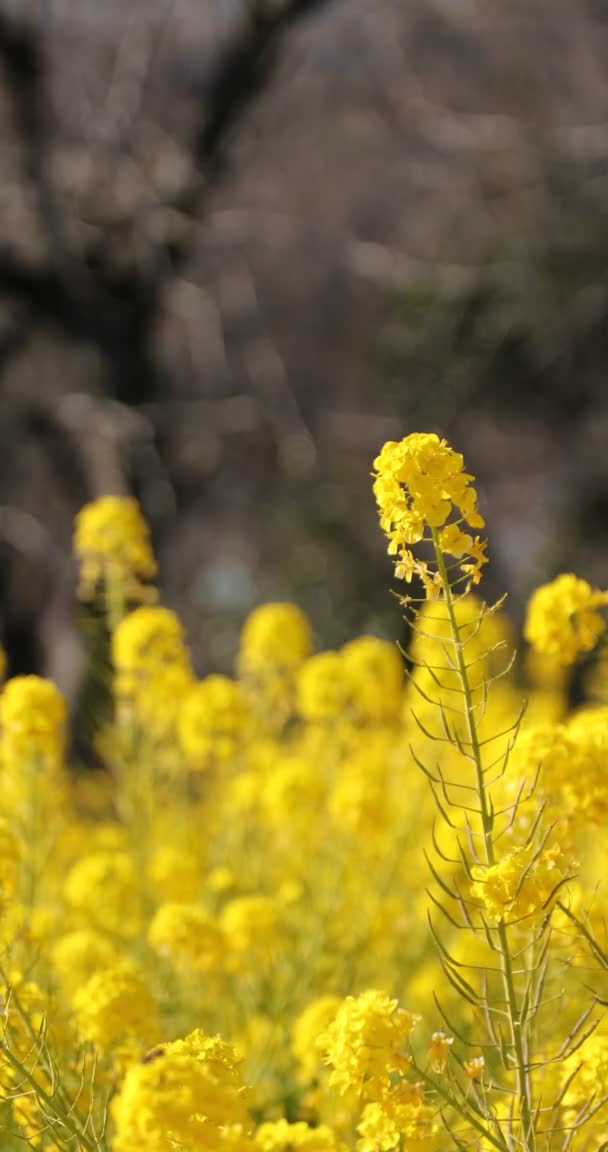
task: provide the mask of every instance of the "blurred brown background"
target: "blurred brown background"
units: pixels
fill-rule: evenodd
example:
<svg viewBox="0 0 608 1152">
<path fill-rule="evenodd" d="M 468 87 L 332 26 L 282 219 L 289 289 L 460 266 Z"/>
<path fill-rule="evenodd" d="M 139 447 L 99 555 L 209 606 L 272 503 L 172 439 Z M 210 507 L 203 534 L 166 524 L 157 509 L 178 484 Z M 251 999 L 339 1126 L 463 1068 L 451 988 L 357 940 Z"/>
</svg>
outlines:
<svg viewBox="0 0 608 1152">
<path fill-rule="evenodd" d="M 165 600 L 183 613 L 199 669 L 230 666 L 241 617 L 260 599 L 293 597 L 309 611 L 321 642 L 333 644 L 364 628 L 395 636 L 399 621 L 370 490 L 370 464 L 383 440 L 430 428 L 448 436 L 478 476 L 494 562 L 485 587 L 489 596 L 509 588 L 517 615 L 532 584 L 564 568 L 605 583 L 608 552 L 608 384 L 608 7 L 600 0 L 39 0 L 0 0 L 0 604 L 12 671 L 46 671 L 72 693 L 81 672 L 69 552 L 73 514 L 83 502 L 110 490 L 137 494 L 152 526 Z"/>
</svg>

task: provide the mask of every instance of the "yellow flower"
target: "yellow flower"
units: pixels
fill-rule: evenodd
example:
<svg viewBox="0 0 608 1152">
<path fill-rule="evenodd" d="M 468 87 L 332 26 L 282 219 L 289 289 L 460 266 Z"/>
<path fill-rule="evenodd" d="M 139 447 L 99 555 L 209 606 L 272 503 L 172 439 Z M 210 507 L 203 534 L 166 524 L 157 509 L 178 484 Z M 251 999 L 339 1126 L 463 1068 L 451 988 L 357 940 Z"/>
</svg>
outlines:
<svg viewBox="0 0 608 1152">
<path fill-rule="evenodd" d="M 473 881 L 471 895 L 482 902 L 488 920 L 492 925 L 503 921 L 509 923 L 543 912 L 558 888 L 569 875 L 567 863 L 563 858 L 560 847 L 554 846 L 541 852 L 535 856 L 532 848 L 517 848 L 506 855 L 496 865 L 488 866 L 474 865 L 471 870 Z"/>
<path fill-rule="evenodd" d="M 261 1124 L 255 1134 L 255 1144 L 264 1152 L 291 1152 L 291 1150 L 301 1150 L 301 1152 L 334 1152 L 339 1146 L 335 1132 L 325 1124 L 312 1127 L 303 1122 L 289 1123 L 286 1119 L 281 1119 Z"/>
<path fill-rule="evenodd" d="M 115 630 L 112 638 L 111 655 L 116 672 L 126 678 L 131 676 L 136 683 L 159 670 L 175 664 L 189 666 L 189 659 L 184 643 L 182 625 L 175 613 L 165 607 L 157 605 L 139 607 L 125 616 Z"/>
<path fill-rule="evenodd" d="M 75 993 L 73 1003 L 78 1031 L 82 1039 L 94 1043 L 104 1054 L 121 1042 L 132 1039 L 140 1043 L 142 1047 L 149 1046 L 158 1032 L 155 1003 L 147 984 L 132 962 L 124 960 L 95 973 Z"/>
<path fill-rule="evenodd" d="M 87 923 L 95 928 L 127 938 L 135 936 L 139 929 L 141 918 L 141 905 L 138 875 L 130 856 L 125 852 L 114 850 L 100 850 L 86 855 L 76 862 L 67 876 L 65 887 L 65 902 L 75 911 L 79 912 Z"/>
<path fill-rule="evenodd" d="M 276 733 L 282 729 L 294 710 L 297 669 L 311 653 L 312 641 L 310 624 L 299 608 L 289 603 L 270 603 L 259 606 L 246 619 L 242 632 L 237 663 L 239 679 L 254 711 L 266 730 Z"/>
<path fill-rule="evenodd" d="M 114 668 L 114 692 L 119 723 L 137 724 L 153 741 L 173 740 L 178 716 L 184 699 L 194 683 L 189 653 L 184 641 L 182 625 L 175 613 L 161 606 L 142 606 L 125 616 L 117 626 L 112 636 L 111 651 Z"/>
<path fill-rule="evenodd" d="M 249 1139 L 251 1123 L 246 1106 L 246 1096 L 240 1081 L 238 1063 L 230 1046 L 215 1038 L 196 1032 L 188 1037 L 156 1048 L 141 1062 L 128 1068 L 122 1087 L 111 1106 L 115 1129 L 113 1152 L 134 1152 L 135 1148 L 147 1152 L 168 1152 L 175 1147 L 196 1148 L 198 1152 L 216 1152 L 223 1147 L 235 1148 L 235 1152 L 246 1152 L 253 1147 Z"/>
<path fill-rule="evenodd" d="M 357 1152 L 388 1152 L 402 1146 L 412 1152 L 435 1152 L 439 1147 L 444 1130 L 436 1108 L 425 1102 L 424 1094 L 420 1085 L 403 1081 L 381 1095 L 379 1100 L 367 1104 L 357 1128 L 360 1138 L 357 1142 Z"/>
<path fill-rule="evenodd" d="M 251 713 L 241 688 L 237 682 L 221 675 L 212 675 L 193 686 L 183 701 L 178 721 L 178 725 L 181 747 L 189 767 L 196 771 L 203 771 L 211 766 L 231 761 L 243 746 L 251 729 Z"/>
<path fill-rule="evenodd" d="M 21 772 L 25 761 L 39 761 L 41 766 L 57 765 L 62 762 L 65 740 L 66 706 L 61 693 L 51 681 L 32 675 L 15 677 L 8 681 L 0 697 L 0 726 L 2 742 L 2 758 L 5 766 Z"/>
<path fill-rule="evenodd" d="M 349 697 L 349 684 L 344 662 L 340 654 L 329 651 L 311 657 L 302 666 L 299 673 L 297 691 L 297 701 L 299 714 L 305 719 L 311 721 L 325 721 L 338 718 Z"/>
<path fill-rule="evenodd" d="M 312 1080 L 316 1075 L 320 1059 L 320 1048 L 319 1041 L 336 1015 L 341 1003 L 340 997 L 333 995 L 326 995 L 312 1001 L 295 1020 L 292 1031 L 292 1050 L 298 1062 L 301 1079 L 306 1082 Z"/>
<path fill-rule="evenodd" d="M 53 944 L 51 955 L 52 968 L 58 980 L 61 990 L 70 998 L 76 990 L 98 971 L 112 966 L 116 960 L 116 948 L 112 941 L 102 934 L 92 929 L 85 928 L 72 931 L 61 937 Z"/>
<path fill-rule="evenodd" d="M 305 615 L 296 605 L 289 603 L 267 603 L 259 606 L 248 616 L 242 630 L 238 659 L 239 675 L 264 672 L 268 667 L 286 669 L 295 668 L 311 654 L 312 638 L 310 625 Z"/>
<path fill-rule="evenodd" d="M 102 580 L 122 589 L 125 600 L 137 600 L 146 596 L 146 583 L 155 577 L 157 569 L 150 542 L 148 528 L 136 500 L 127 497 L 105 496 L 84 506 L 75 518 L 74 549 L 81 564 L 79 594 L 85 600 L 93 595 L 98 584 Z"/>
<path fill-rule="evenodd" d="M 200 905 L 181 903 L 165 903 L 158 909 L 150 924 L 148 931 L 148 942 L 157 953 L 172 960 L 176 966 L 192 970 L 210 971 L 218 967 L 221 963 L 223 952 L 223 938 L 217 923 Z"/>
<path fill-rule="evenodd" d="M 358 997 L 348 996 L 342 1003 L 334 1019 L 319 1042 L 325 1050 L 327 1063 L 331 1066 L 330 1083 L 342 1094 L 353 1091 L 359 1094 L 377 1091 L 376 1085 L 387 1082 L 389 1073 L 394 1070 L 406 1070 L 409 1064 L 402 1050 L 419 1017 L 403 1009 L 384 992 L 369 988 Z"/>
<path fill-rule="evenodd" d="M 264 819 L 277 828 L 295 827 L 315 820 L 322 808 L 326 792 L 326 788 L 318 765 L 303 757 L 290 756 L 284 760 L 279 759 L 264 780 L 260 782 L 258 792 Z"/>
<path fill-rule="evenodd" d="M 450 1049 L 454 1042 L 452 1037 L 448 1037 L 441 1031 L 437 1031 L 432 1034 L 431 1041 L 429 1048 L 429 1054 L 432 1070 L 439 1074 L 443 1073 L 447 1066 Z"/>
<path fill-rule="evenodd" d="M 477 495 L 470 482 L 475 478 L 464 472 L 464 458 L 434 433 L 413 433 L 399 442 L 387 442 L 374 462 L 374 492 L 379 510 L 381 527 L 389 539 L 389 553 L 397 556 L 395 574 L 409 582 L 416 573 L 422 580 L 429 598 L 433 598 L 442 584 L 438 573 L 429 573 L 427 562 L 415 558 L 411 546 L 432 535 L 433 531 L 440 529 L 439 539 L 442 549 L 462 561 L 461 570 L 470 583 L 476 583 L 482 566 L 486 563 L 485 546 L 479 538 L 474 539 L 459 526 L 463 520 L 471 528 L 481 528 L 485 524 L 477 509 Z M 458 518 L 456 522 L 447 523 L 454 512 Z"/>
<path fill-rule="evenodd" d="M 558 576 L 551 582 L 541 586 L 533 593 L 528 605 L 524 634 L 529 643 L 539 652 L 552 657 L 562 665 L 572 664 L 581 653 L 591 651 L 606 628 L 606 621 L 597 609 L 608 604 L 608 593 L 592 588 L 588 582 L 571 573 L 566 573 Z"/>
<path fill-rule="evenodd" d="M 276 902 L 269 897 L 259 895 L 238 897 L 230 901 L 224 906 L 220 918 L 220 926 L 229 954 L 229 961 L 233 966 L 240 967 L 246 962 L 270 957 L 276 948 L 280 933 L 279 911 Z"/>
<path fill-rule="evenodd" d="M 483 1072 L 485 1065 L 485 1060 L 483 1056 L 479 1056 L 463 1062 L 464 1070 L 469 1079 L 473 1080 L 479 1078 Z"/>
<path fill-rule="evenodd" d="M 402 699 L 404 671 L 402 658 L 396 645 L 373 636 L 361 636 L 345 645 L 341 651 L 343 670 L 349 684 L 349 705 L 356 717 L 364 721 L 387 723 L 395 721 L 398 716 Z"/>
</svg>

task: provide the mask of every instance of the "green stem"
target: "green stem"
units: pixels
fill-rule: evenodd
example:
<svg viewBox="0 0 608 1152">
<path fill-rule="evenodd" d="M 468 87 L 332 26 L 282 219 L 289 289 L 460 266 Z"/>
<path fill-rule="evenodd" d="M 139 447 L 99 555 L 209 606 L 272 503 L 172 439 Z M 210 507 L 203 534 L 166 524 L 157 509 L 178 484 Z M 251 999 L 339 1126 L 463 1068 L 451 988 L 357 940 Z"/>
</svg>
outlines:
<svg viewBox="0 0 608 1152">
<path fill-rule="evenodd" d="M 32 1086 L 37 1097 L 44 1103 L 60 1125 L 75 1138 L 86 1152 L 98 1152 L 100 1146 L 96 1140 L 93 1144 L 80 1128 L 73 1124 L 68 1114 L 58 1107 L 56 1099 L 44 1089 L 32 1074 L 19 1060 L 6 1045 L 2 1045 L 3 1054 L 16 1071 Z"/>
<path fill-rule="evenodd" d="M 556 905 L 573 923 L 587 942 L 593 954 L 603 968 L 608 970 L 608 955 L 601 948 L 592 932 L 586 927 L 582 920 L 578 917 L 561 901 L 557 901 Z"/>
<path fill-rule="evenodd" d="M 503 1152 L 507 1147 L 503 1140 L 492 1133 L 484 1122 L 468 1109 L 464 1109 L 449 1091 L 425 1072 L 418 1064 L 414 1063 L 415 1074 L 420 1076 L 424 1083 L 439 1095 L 444 1101 L 448 1103 L 490 1143 L 495 1147 Z"/>
<path fill-rule="evenodd" d="M 46 1092 L 39 1083 L 8 1048 L 8 1042 L 0 1043 L 0 1049 L 13 1065 L 19 1069 L 32 1085 L 38 1095 L 55 1113 L 58 1119 L 70 1131 L 72 1135 L 76 1135 L 86 1152 L 97 1152 L 101 1146 L 97 1140 L 93 1144 L 83 1131 L 75 1127 L 70 1120 L 71 1106 L 61 1084 L 57 1084 L 53 1097 Z M 0 977 L 7 988 L 10 988 L 10 996 L 32 1041 L 32 1048 L 36 1048 L 40 1040 L 40 1036 L 33 1024 L 16 991 L 3 967 L 0 964 Z M 61 1108 L 57 1107 L 57 1100 L 61 1100 Z"/>
<path fill-rule="evenodd" d="M 485 853 L 485 864 L 491 868 L 496 862 L 493 837 L 493 819 L 486 788 L 481 750 L 477 730 L 473 699 L 459 626 L 456 617 L 454 599 L 444 558 L 436 529 L 431 530 L 438 569 L 441 576 L 458 669 L 465 705 L 464 709 L 470 747 L 475 767 L 477 789 Z M 496 933 L 511 1035 L 511 1045 L 514 1056 L 523 1140 L 522 1149 L 526 1152 L 536 1152 L 536 1142 L 529 1075 L 527 1068 L 526 1039 L 523 1034 L 524 1025 L 515 985 L 511 952 L 506 924 L 502 921 L 497 925 Z"/>
</svg>

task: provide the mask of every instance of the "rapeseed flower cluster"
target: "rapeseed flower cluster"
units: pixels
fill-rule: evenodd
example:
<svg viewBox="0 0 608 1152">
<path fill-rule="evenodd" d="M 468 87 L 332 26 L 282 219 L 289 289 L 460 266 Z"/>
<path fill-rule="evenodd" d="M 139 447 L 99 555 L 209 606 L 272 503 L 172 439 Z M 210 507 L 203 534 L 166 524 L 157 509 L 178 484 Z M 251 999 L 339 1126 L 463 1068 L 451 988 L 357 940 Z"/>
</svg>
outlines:
<svg viewBox="0 0 608 1152">
<path fill-rule="evenodd" d="M 565 665 L 573 663 L 580 654 L 593 650 L 606 628 L 606 621 L 599 609 L 608 605 L 608 592 L 592 588 L 588 582 L 571 573 L 564 573 L 551 582 L 540 587 L 533 593 L 529 604 L 525 630 L 526 639 L 540 652 Z"/>
<path fill-rule="evenodd" d="M 30 1147 L 48 1152 L 433 1152 L 596 1152 L 608 1138 L 608 1069 L 602 1005 L 608 1000 L 607 849 L 602 832 L 608 810 L 608 698 L 601 693 L 606 594 L 567 574 L 532 596 L 526 630 L 530 645 L 521 663 L 513 663 L 513 631 L 502 603 L 488 605 L 473 591 L 486 560 L 476 493 L 461 456 L 435 434 L 416 434 L 385 446 L 375 462 L 375 492 L 398 579 L 420 583 L 420 597 L 403 596 L 411 632 L 404 652 L 387 639 L 363 635 L 332 651 L 315 651 L 311 624 L 296 605 L 280 603 L 256 607 L 244 624 L 232 675 L 195 676 L 183 627 L 175 612 L 154 601 L 156 567 L 145 522 L 135 501 L 104 497 L 79 513 L 75 537 L 84 600 L 101 604 L 110 638 L 112 711 L 96 733 L 97 766 L 76 772 L 66 762 L 67 707 L 54 684 L 36 676 L 10 678 L 0 693 L 0 1150 Z M 569 710 L 564 666 L 583 657 L 593 690 L 585 704 Z"/>
</svg>

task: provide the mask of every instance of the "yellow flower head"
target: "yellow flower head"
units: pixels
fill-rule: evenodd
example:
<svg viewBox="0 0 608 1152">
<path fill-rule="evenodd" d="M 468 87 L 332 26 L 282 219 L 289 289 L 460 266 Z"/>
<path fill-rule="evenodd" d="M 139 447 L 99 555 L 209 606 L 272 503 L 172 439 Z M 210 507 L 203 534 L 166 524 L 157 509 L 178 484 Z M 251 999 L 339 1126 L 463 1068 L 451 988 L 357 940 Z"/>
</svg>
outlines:
<svg viewBox="0 0 608 1152">
<path fill-rule="evenodd" d="M 183 701 L 178 720 L 178 725 L 181 747 L 189 767 L 196 771 L 204 770 L 213 765 L 228 762 L 234 758 L 251 732 L 251 713 L 245 697 L 238 683 L 223 675 L 211 675 L 192 687 Z"/>
<path fill-rule="evenodd" d="M 160 1046 L 128 1069 L 120 1091 L 112 1104 L 112 1115 L 115 1127 L 114 1152 L 131 1152 L 135 1149 L 144 1149 L 148 1152 L 166 1152 L 175 1147 L 195 1148 L 201 1152 L 216 1152 L 227 1144 L 245 1152 L 249 1147 L 248 1135 L 251 1123 L 246 1104 L 246 1095 L 240 1081 L 238 1062 L 230 1046 L 215 1038 L 196 1032 L 185 1039 Z"/>
<path fill-rule="evenodd" d="M 296 828 L 303 824 L 310 826 L 310 821 L 314 823 L 323 805 L 326 790 L 324 780 L 317 764 L 304 757 L 291 756 L 284 759 L 279 759 L 261 785 L 261 790 L 257 789 L 265 819 L 278 829 L 290 828 L 290 835 L 294 834 Z"/>
<path fill-rule="evenodd" d="M 301 1122 L 290 1123 L 282 1118 L 278 1120 L 266 1122 L 260 1125 L 255 1134 L 255 1143 L 262 1152 L 311 1152 L 333 1152 L 340 1147 L 335 1133 L 328 1125 L 322 1124 L 311 1128 L 307 1123 Z"/>
<path fill-rule="evenodd" d="M 298 678 L 297 691 L 297 702 L 299 714 L 306 720 L 316 722 L 337 719 L 342 712 L 349 697 L 349 685 L 345 670 L 344 661 L 338 652 L 327 651 L 311 657 L 301 667 Z"/>
<path fill-rule="evenodd" d="M 142 606 L 129 613 L 120 623 L 113 634 L 111 650 L 113 664 L 117 673 L 142 680 L 148 676 L 173 665 L 189 666 L 189 656 L 185 646 L 182 625 L 175 613 L 163 606 Z"/>
<path fill-rule="evenodd" d="M 361 636 L 347 643 L 341 650 L 343 668 L 350 685 L 350 706 L 355 716 L 363 721 L 389 723 L 396 720 L 399 714 L 403 690 L 403 661 L 396 645 L 373 636 Z"/>
<path fill-rule="evenodd" d="M 341 1003 L 340 997 L 333 995 L 327 995 L 312 1001 L 295 1020 L 292 1031 L 292 1050 L 299 1066 L 300 1076 L 303 1082 L 311 1081 L 316 1075 L 321 1057 L 319 1041 L 336 1015 Z"/>
<path fill-rule="evenodd" d="M 125 616 L 117 626 L 112 637 L 111 653 L 115 671 L 114 690 L 119 722 L 135 723 L 153 740 L 173 739 L 178 714 L 184 698 L 194 682 L 188 649 L 185 644 L 182 626 L 175 613 L 161 606 L 142 606 Z"/>
<path fill-rule="evenodd" d="M 157 567 L 151 547 L 148 528 L 136 499 L 126 497 L 105 496 L 84 506 L 75 518 L 74 549 L 80 563 L 80 579 L 79 594 L 83 599 L 91 598 L 100 580 L 119 588 L 126 600 L 137 600 L 146 597 L 145 584 L 156 576 Z"/>
<path fill-rule="evenodd" d="M 285 669 L 295 668 L 310 655 L 312 644 L 312 634 L 308 619 L 296 605 L 289 603 L 266 603 L 255 608 L 247 618 L 243 627 L 238 658 L 239 674 L 265 672 L 269 667 Z"/>
<path fill-rule="evenodd" d="M 149 987 L 132 962 L 124 960 L 97 972 L 75 992 L 73 1003 L 78 1031 L 83 1040 L 91 1041 L 104 1053 L 123 1041 L 133 1039 L 148 1047 L 157 1035 L 156 1007 Z"/>
<path fill-rule="evenodd" d="M 528 605 L 524 634 L 535 650 L 553 658 L 562 665 L 572 664 L 581 653 L 591 651 L 606 628 L 606 620 L 597 609 L 608 604 L 608 592 L 592 588 L 588 582 L 572 573 L 565 573 L 537 589 L 532 595 Z"/>
<path fill-rule="evenodd" d="M 258 719 L 268 732 L 279 732 L 294 711 L 296 677 L 298 669 L 311 652 L 312 638 L 310 625 L 304 613 L 295 605 L 288 603 L 268 603 L 258 607 L 248 616 L 242 631 L 237 664 L 240 681 Z"/>
<path fill-rule="evenodd" d="M 484 522 L 477 509 L 477 495 L 471 484 L 474 477 L 464 472 L 464 458 L 434 433 L 413 433 L 399 442 L 387 442 L 374 462 L 374 491 L 380 514 L 380 523 L 389 540 L 389 553 L 396 555 L 395 575 L 409 582 L 415 574 L 422 580 L 429 598 L 434 598 L 441 587 L 440 573 L 433 573 L 426 562 L 415 558 L 410 546 L 437 534 L 441 550 L 460 560 L 461 573 L 471 584 L 479 581 L 481 568 L 486 561 L 485 543 L 462 528 L 462 524 L 474 529 L 484 527 Z M 457 519 L 448 523 L 455 513 Z"/>
<path fill-rule="evenodd" d="M 84 928 L 72 931 L 60 937 L 53 945 L 51 953 L 51 965 L 62 991 L 69 999 L 78 988 L 89 980 L 92 975 L 101 970 L 112 967 L 116 961 L 116 948 L 114 943 L 107 937 L 93 929 Z"/>
<path fill-rule="evenodd" d="M 223 938 L 217 923 L 203 907 L 193 903 L 165 903 L 158 909 L 150 924 L 148 931 L 148 942 L 155 952 L 170 959 L 177 968 L 194 969 L 209 971 L 220 967 L 223 951 Z"/>
<path fill-rule="evenodd" d="M 479 1056 L 463 1062 L 463 1067 L 466 1074 L 471 1080 L 477 1079 L 482 1075 L 485 1065 L 485 1060 L 483 1056 Z"/>
<path fill-rule="evenodd" d="M 342 1003 L 333 1021 L 319 1042 L 325 1050 L 327 1063 L 331 1066 L 330 1084 L 343 1094 L 353 1091 L 361 1095 L 370 1088 L 374 1091 L 377 1084 L 387 1082 L 390 1071 L 407 1069 L 408 1063 L 403 1051 L 406 1041 L 419 1018 L 408 1011 L 398 1007 L 398 1002 L 379 990 L 369 988 L 358 997 L 348 996 Z"/>
<path fill-rule="evenodd" d="M 25 765 L 36 762 L 48 768 L 56 768 L 62 763 L 65 743 L 66 707 L 63 696 L 51 681 L 32 675 L 15 677 L 8 681 L 0 697 L 0 726 L 2 757 L 4 766 L 19 773 L 23 771 Z"/>
<path fill-rule="evenodd" d="M 432 1034 L 431 1041 L 429 1047 L 429 1054 L 432 1070 L 438 1074 L 442 1074 L 446 1070 L 451 1047 L 454 1041 L 452 1037 L 447 1037 L 443 1031 L 438 1031 Z"/>
<path fill-rule="evenodd" d="M 559 846 L 554 846 L 534 855 L 533 848 L 517 848 L 506 855 L 496 865 L 488 866 L 474 865 L 471 870 L 473 879 L 471 895 L 482 902 L 487 920 L 492 924 L 503 922 L 510 923 L 544 912 L 553 896 L 569 875 L 567 863 L 564 859 Z"/>
<path fill-rule="evenodd" d="M 80 914 L 87 925 L 128 938 L 136 934 L 140 926 L 141 908 L 137 871 L 128 853 L 118 850 L 100 850 L 83 855 L 73 866 L 68 874 L 65 885 L 65 897 L 67 905 Z"/>
<path fill-rule="evenodd" d="M 402 1081 L 392 1089 L 383 1093 L 380 1099 L 366 1104 L 360 1122 L 357 1127 L 360 1138 L 357 1142 L 357 1152 L 389 1152 L 402 1146 L 415 1152 L 438 1152 L 444 1132 L 436 1106 L 425 1101 L 421 1085 Z"/>
<path fill-rule="evenodd" d="M 220 926 L 229 955 L 229 960 L 233 967 L 238 967 L 246 961 L 250 962 L 254 958 L 265 958 L 271 956 L 276 947 L 280 932 L 279 912 L 276 901 L 263 895 L 236 897 L 225 905 L 220 916 Z"/>
</svg>

